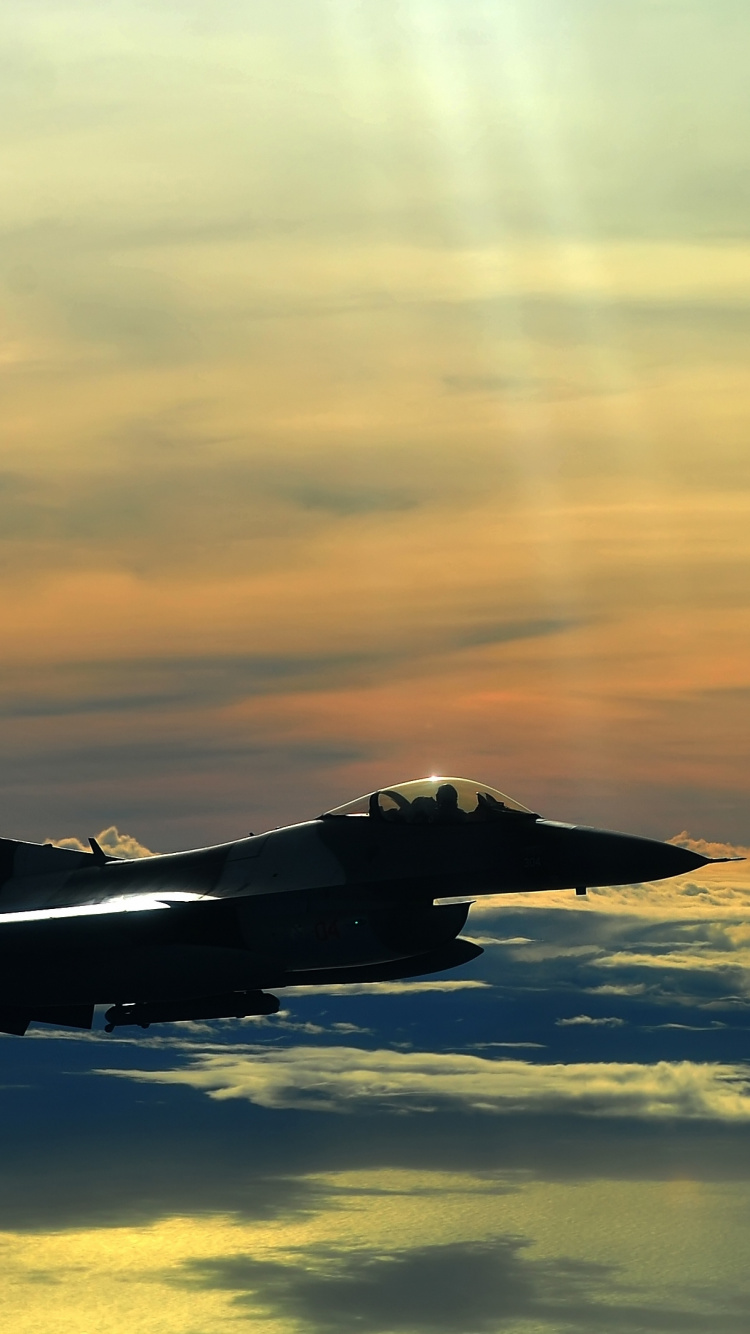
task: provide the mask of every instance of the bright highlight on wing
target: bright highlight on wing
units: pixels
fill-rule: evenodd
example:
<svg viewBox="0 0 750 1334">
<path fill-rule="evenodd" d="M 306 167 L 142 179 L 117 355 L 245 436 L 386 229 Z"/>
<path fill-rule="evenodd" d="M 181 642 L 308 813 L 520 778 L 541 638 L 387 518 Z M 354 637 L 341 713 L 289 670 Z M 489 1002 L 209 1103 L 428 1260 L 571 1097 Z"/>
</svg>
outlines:
<svg viewBox="0 0 750 1334">
<path fill-rule="evenodd" d="M 0 914 L 0 924 L 60 920 L 74 918 L 104 916 L 119 913 L 146 912 L 169 908 L 171 903 L 184 903 L 212 897 L 177 890 L 173 890 L 161 898 L 146 896 L 112 898 L 100 903 L 93 903 L 55 908 L 39 909 Z"/>
</svg>

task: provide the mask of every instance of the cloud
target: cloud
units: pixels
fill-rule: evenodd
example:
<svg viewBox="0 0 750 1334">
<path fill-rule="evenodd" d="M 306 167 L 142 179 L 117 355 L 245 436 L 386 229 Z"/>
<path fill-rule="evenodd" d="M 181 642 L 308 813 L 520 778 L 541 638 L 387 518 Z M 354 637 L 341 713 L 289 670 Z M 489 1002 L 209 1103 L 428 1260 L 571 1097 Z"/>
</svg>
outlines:
<svg viewBox="0 0 750 1334">
<path fill-rule="evenodd" d="M 495 1048 L 502 1049 L 537 1049 L 542 1050 L 545 1048 L 545 1044 L 537 1042 L 527 1041 L 489 1041 L 487 1042 L 478 1042 L 469 1044 L 470 1050 L 483 1050 Z"/>
<path fill-rule="evenodd" d="M 666 895 L 650 898 L 647 886 L 625 891 L 625 903 L 618 906 L 616 890 L 592 899 L 592 904 L 572 910 L 564 895 L 513 897 L 513 903 L 495 900 L 494 910 L 479 904 L 472 907 L 466 934 L 471 937 L 512 939 L 512 935 L 536 937 L 524 944 L 487 945 L 480 974 L 505 991 L 521 995 L 559 993 L 556 1014 L 576 1015 L 569 998 L 584 1011 L 579 996 L 620 996 L 634 1001 L 622 1017 L 635 1024 L 653 1021 L 652 1007 L 678 1006 L 697 1010 L 722 1009 L 738 1014 L 750 1004 L 750 898 L 746 884 L 719 884 L 712 895 L 683 893 L 697 884 L 675 888 L 672 903 Z M 607 1012 L 592 1011 L 593 1018 L 607 1018 Z M 480 932 L 473 931 L 478 909 Z M 543 899 L 556 901 L 545 909 Z"/>
<path fill-rule="evenodd" d="M 552 401 L 572 398 L 597 396 L 627 391 L 628 385 L 614 378 L 597 383 L 581 378 L 577 383 L 558 379 L 518 375 L 444 375 L 441 380 L 448 393 L 484 396 L 496 396 L 507 400 Z M 526 306 L 533 312 L 533 304 L 526 301 Z"/>
<path fill-rule="evenodd" d="M 690 835 L 688 831 L 684 830 L 666 841 L 691 850 L 708 857 L 715 858 L 725 857 L 746 859 L 750 857 L 750 849 L 746 846 L 715 842 L 710 842 L 701 838 L 696 839 Z"/>
<path fill-rule="evenodd" d="M 630 984 L 623 983 L 621 984 L 607 984 L 590 988 L 586 988 L 587 993 L 591 995 L 618 996 L 628 997 L 643 996 L 646 992 L 647 988 L 645 983 Z"/>
<path fill-rule="evenodd" d="M 372 684 L 385 675 L 389 680 L 429 673 L 431 662 L 441 669 L 446 655 L 563 634 L 575 628 L 575 621 L 562 618 L 535 618 L 486 621 L 480 617 L 473 626 L 457 624 L 404 632 L 397 626 L 375 646 L 345 648 L 341 651 L 227 654 L 207 656 L 158 657 L 67 661 L 50 664 L 28 663 L 0 672 L 0 717 L 19 719 L 142 712 L 163 715 L 168 709 L 225 707 L 250 698 L 306 692 L 323 692 Z"/>
<path fill-rule="evenodd" d="M 518 936 L 505 938 L 489 935 L 482 936 L 472 931 L 472 939 L 478 944 L 485 946 L 519 946 L 534 943 L 534 939 L 530 937 Z M 452 901 L 450 900 L 443 900 L 446 902 Z"/>
<path fill-rule="evenodd" d="M 491 1060 L 475 1055 L 309 1046 L 272 1050 L 255 1046 L 225 1054 L 210 1050 L 192 1056 L 189 1066 L 164 1070 L 128 1070 L 100 1069 L 98 1073 L 147 1083 L 188 1086 L 217 1099 L 240 1098 L 267 1108 L 290 1108 L 342 1113 L 388 1107 L 396 1110 L 430 1112 L 441 1108 L 490 1113 L 553 1112 L 652 1119 L 702 1119 L 744 1123 L 750 1120 L 750 1076 L 744 1066 L 661 1061 L 653 1065 L 603 1063 L 542 1065 L 518 1060 Z"/>
<path fill-rule="evenodd" d="M 122 1126 L 114 1153 L 110 1137 L 92 1122 L 85 1137 L 58 1125 L 42 1157 L 31 1141 L 20 1145 L 16 1157 L 3 1162 L 4 1193 L 0 1205 L 0 1223 L 4 1231 L 43 1231 L 47 1229 L 125 1228 L 149 1223 L 158 1217 L 210 1214 L 227 1214 L 248 1219 L 268 1220 L 317 1211 L 327 1203 L 328 1189 L 309 1177 L 285 1175 L 280 1161 L 270 1173 L 257 1162 L 245 1163 L 241 1136 L 232 1136 L 231 1152 L 205 1148 L 205 1137 L 213 1131 L 187 1133 L 184 1123 L 175 1115 L 172 1135 L 163 1136 L 156 1120 L 152 1123 L 156 1143 L 146 1145 Z M 135 1106 L 130 1112 L 142 1123 L 143 1109 Z"/>
<path fill-rule="evenodd" d="M 623 1026 L 625 1022 L 622 1018 L 616 1017 L 594 1017 L 584 1014 L 580 1014 L 576 1016 L 568 1018 L 560 1018 L 555 1021 L 558 1027 L 584 1026 L 595 1027 L 618 1027 Z"/>
<path fill-rule="evenodd" d="M 456 991 L 491 988 L 492 984 L 486 980 L 446 978 L 440 980 L 418 981 L 400 981 L 373 983 L 352 983 L 291 987 L 283 988 L 284 996 L 303 995 L 317 996 L 326 995 L 337 996 L 383 994 L 401 995 L 420 993 L 448 993 Z"/>
<path fill-rule="evenodd" d="M 345 516 L 415 509 L 420 502 L 420 496 L 415 493 L 393 487 L 373 486 L 348 487 L 308 483 L 284 488 L 279 487 L 279 491 L 303 509 L 324 511 Z"/>
<path fill-rule="evenodd" d="M 120 832 L 114 824 L 98 832 L 96 836 L 97 841 L 105 853 L 114 857 L 129 859 L 153 856 L 153 852 L 142 844 L 132 835 Z M 58 847 L 90 852 L 90 845 L 83 842 L 75 836 L 52 840 Z"/>
<path fill-rule="evenodd" d="M 188 1260 L 166 1277 L 172 1284 L 231 1294 L 231 1307 L 294 1322 L 295 1326 L 319 1334 L 349 1334 L 353 1328 L 365 1334 L 393 1334 L 398 1331 L 422 1334 L 489 1334 L 501 1328 L 530 1324 L 535 1328 L 611 1330 L 646 1332 L 705 1330 L 707 1318 L 718 1334 L 745 1334 L 745 1314 L 720 1290 L 704 1294 L 699 1308 L 645 1302 L 631 1283 L 621 1289 L 612 1266 L 573 1259 L 530 1256 L 527 1242 L 520 1237 L 503 1236 L 487 1241 L 461 1241 L 394 1252 L 371 1247 L 343 1248 L 323 1245 L 296 1251 L 289 1259 L 259 1259 L 247 1254 Z"/>
<path fill-rule="evenodd" d="M 540 618 L 482 624 L 480 621 L 469 629 L 454 635 L 452 644 L 457 648 L 471 648 L 560 634 L 575 628 L 577 624 L 573 619 L 557 618 Z"/>
<path fill-rule="evenodd" d="M 570 890 L 536 894 L 513 894 L 482 897 L 472 907 L 472 919 L 522 907 L 532 913 L 562 910 L 573 915 L 579 923 L 592 914 L 628 917 L 651 918 L 655 920 L 736 918 L 743 921 L 750 913 L 750 862 L 739 861 L 735 864 L 708 866 L 690 874 L 663 881 L 611 887 L 590 887 L 585 899 L 579 899 Z M 744 856 L 747 850 L 740 846 L 695 840 L 685 843 L 686 835 L 682 834 L 668 841 L 690 847 L 709 856 Z"/>
</svg>

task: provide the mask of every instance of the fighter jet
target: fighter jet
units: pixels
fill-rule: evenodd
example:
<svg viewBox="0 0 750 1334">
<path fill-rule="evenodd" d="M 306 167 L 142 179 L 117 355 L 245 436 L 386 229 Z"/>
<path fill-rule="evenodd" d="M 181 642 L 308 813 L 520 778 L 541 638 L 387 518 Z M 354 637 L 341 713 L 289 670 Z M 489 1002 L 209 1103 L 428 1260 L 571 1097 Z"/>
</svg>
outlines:
<svg viewBox="0 0 750 1334">
<path fill-rule="evenodd" d="M 305 822 L 197 850 L 126 860 L 108 856 L 92 837 L 90 853 L 0 838 L 0 1032 L 23 1034 L 33 1021 L 90 1029 L 96 1005 L 107 1004 L 106 1029 L 123 1026 L 275 1013 L 280 1003 L 271 991 L 288 986 L 378 981 L 416 977 L 463 965 L 483 953 L 479 946 L 461 936 L 472 900 L 481 895 L 612 886 L 668 878 L 720 861 L 668 843 L 545 819 L 496 789 L 465 779 L 434 776 L 375 791 Z"/>
</svg>

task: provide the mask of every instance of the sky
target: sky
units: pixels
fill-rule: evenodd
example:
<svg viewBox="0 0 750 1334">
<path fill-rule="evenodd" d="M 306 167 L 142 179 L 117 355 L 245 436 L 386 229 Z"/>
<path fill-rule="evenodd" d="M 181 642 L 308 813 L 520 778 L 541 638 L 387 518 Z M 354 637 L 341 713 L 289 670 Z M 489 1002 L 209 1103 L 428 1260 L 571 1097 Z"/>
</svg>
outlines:
<svg viewBox="0 0 750 1334">
<path fill-rule="evenodd" d="M 126 852 L 191 848 L 306 818 L 372 789 L 432 772 L 473 776 L 549 817 L 729 850 L 747 848 L 750 777 L 750 109 L 746 65 L 750 11 L 737 0 L 461 0 L 30 0 L 0 11 L 0 781 L 3 837 L 64 842 L 96 834 Z M 106 1035 L 35 1030 L 2 1040 L 0 1243 L 4 1257 L 0 1310 L 13 1334 L 220 1334 L 224 1330 L 364 1334 L 563 1334 L 567 1331 L 746 1331 L 749 1204 L 747 1060 L 750 875 L 741 864 L 657 887 L 477 905 L 466 933 L 486 945 L 482 959 L 428 983 L 284 995 L 279 1017 Z"/>
</svg>

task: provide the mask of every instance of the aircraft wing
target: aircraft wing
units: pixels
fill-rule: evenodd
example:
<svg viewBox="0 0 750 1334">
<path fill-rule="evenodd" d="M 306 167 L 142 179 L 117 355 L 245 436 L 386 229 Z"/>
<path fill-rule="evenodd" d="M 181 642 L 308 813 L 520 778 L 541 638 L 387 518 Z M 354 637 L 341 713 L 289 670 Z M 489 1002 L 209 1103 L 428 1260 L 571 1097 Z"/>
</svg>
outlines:
<svg viewBox="0 0 750 1334">
<path fill-rule="evenodd" d="M 231 845 L 220 845 L 207 849 L 134 859 L 116 859 L 105 855 L 92 839 L 92 853 L 60 848 L 50 843 L 36 844 L 0 838 L 0 914 L 101 904 L 142 895 L 163 895 L 192 898 L 210 894 L 222 871 Z"/>
</svg>

